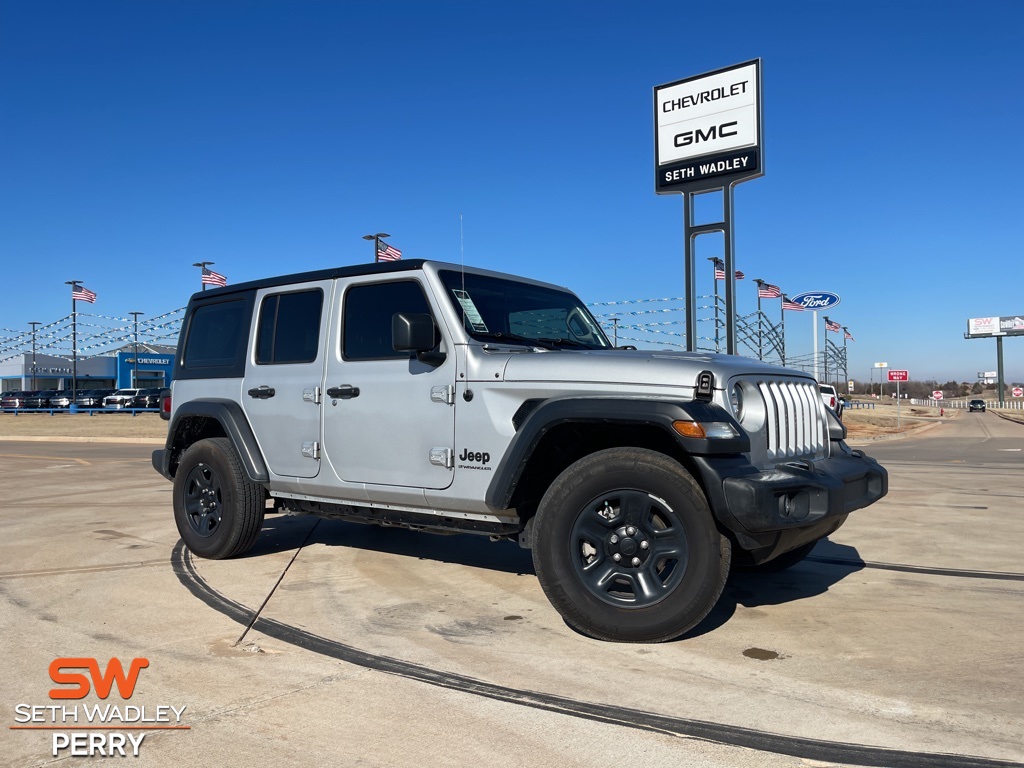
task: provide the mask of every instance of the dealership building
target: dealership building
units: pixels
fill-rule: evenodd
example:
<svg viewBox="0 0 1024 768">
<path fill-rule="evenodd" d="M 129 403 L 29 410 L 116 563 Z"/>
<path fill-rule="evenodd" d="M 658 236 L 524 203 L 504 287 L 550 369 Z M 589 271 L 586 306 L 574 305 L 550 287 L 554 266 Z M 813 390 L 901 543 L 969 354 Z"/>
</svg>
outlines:
<svg viewBox="0 0 1024 768">
<path fill-rule="evenodd" d="M 169 386 L 172 379 L 176 347 L 140 344 L 137 356 L 134 344 L 108 354 L 77 359 L 77 365 L 69 358 L 40 354 L 24 353 L 0 362 L 0 391 L 72 389 L 73 370 L 77 368 L 77 383 L 75 388 L 79 390 L 107 388 L 153 388 Z"/>
</svg>

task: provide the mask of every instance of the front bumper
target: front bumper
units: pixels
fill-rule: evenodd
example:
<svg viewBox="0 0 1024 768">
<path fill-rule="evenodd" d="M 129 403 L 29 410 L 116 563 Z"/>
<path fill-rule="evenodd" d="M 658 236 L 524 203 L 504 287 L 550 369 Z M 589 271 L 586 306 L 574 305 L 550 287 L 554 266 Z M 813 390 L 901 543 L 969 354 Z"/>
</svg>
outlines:
<svg viewBox="0 0 1024 768">
<path fill-rule="evenodd" d="M 755 562 L 762 562 L 803 544 L 828 535 L 842 525 L 849 513 L 869 505 L 886 495 L 888 488 L 888 473 L 878 462 L 859 451 L 850 450 L 842 441 L 832 441 L 833 456 L 823 460 L 780 463 L 770 471 L 760 471 L 741 456 L 718 457 L 712 456 L 694 457 L 716 519 L 733 533 L 742 548 L 750 551 Z"/>
</svg>

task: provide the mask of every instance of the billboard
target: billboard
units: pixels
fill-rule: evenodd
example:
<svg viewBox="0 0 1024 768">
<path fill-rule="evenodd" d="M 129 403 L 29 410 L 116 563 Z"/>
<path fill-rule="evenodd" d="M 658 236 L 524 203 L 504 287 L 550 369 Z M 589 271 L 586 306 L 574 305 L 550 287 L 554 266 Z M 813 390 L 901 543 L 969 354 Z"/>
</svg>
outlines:
<svg viewBox="0 0 1024 768">
<path fill-rule="evenodd" d="M 1024 335 L 1024 315 L 1011 316 L 972 318 L 968 320 L 968 331 L 966 336 L 970 338 L 992 336 L 1005 336 Z"/>
<path fill-rule="evenodd" d="M 719 188 L 727 184 L 763 175 L 760 59 L 751 61 L 655 87 L 655 157 L 656 192 L 660 194 L 701 191 Z"/>
</svg>

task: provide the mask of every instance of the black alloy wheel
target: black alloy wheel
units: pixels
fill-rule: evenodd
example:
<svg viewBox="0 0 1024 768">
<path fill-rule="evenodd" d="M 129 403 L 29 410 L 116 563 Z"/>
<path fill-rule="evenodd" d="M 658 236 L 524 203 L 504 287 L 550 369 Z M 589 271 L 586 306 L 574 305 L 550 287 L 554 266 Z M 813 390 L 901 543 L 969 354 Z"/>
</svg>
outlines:
<svg viewBox="0 0 1024 768">
<path fill-rule="evenodd" d="M 677 461 L 655 451 L 631 447 L 602 450 L 580 459 L 563 471 L 548 489 L 540 503 L 533 524 L 533 558 L 539 581 L 548 599 L 572 628 L 595 639 L 625 642 L 658 642 L 676 638 L 699 623 L 716 603 L 728 578 L 732 543 L 718 531 L 702 489 Z"/>
</svg>

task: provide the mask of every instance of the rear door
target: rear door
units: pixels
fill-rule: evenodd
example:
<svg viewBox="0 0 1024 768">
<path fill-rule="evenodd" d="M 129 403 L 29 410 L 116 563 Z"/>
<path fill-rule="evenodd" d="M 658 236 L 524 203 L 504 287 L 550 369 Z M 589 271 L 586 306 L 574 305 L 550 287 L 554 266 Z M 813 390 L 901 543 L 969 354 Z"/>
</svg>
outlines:
<svg viewBox="0 0 1024 768">
<path fill-rule="evenodd" d="M 271 472 L 280 476 L 310 478 L 318 475 L 320 463 L 320 411 L 322 399 L 321 385 L 324 368 L 324 346 L 333 281 L 326 280 L 260 290 L 257 294 L 241 402 Z"/>
</svg>

